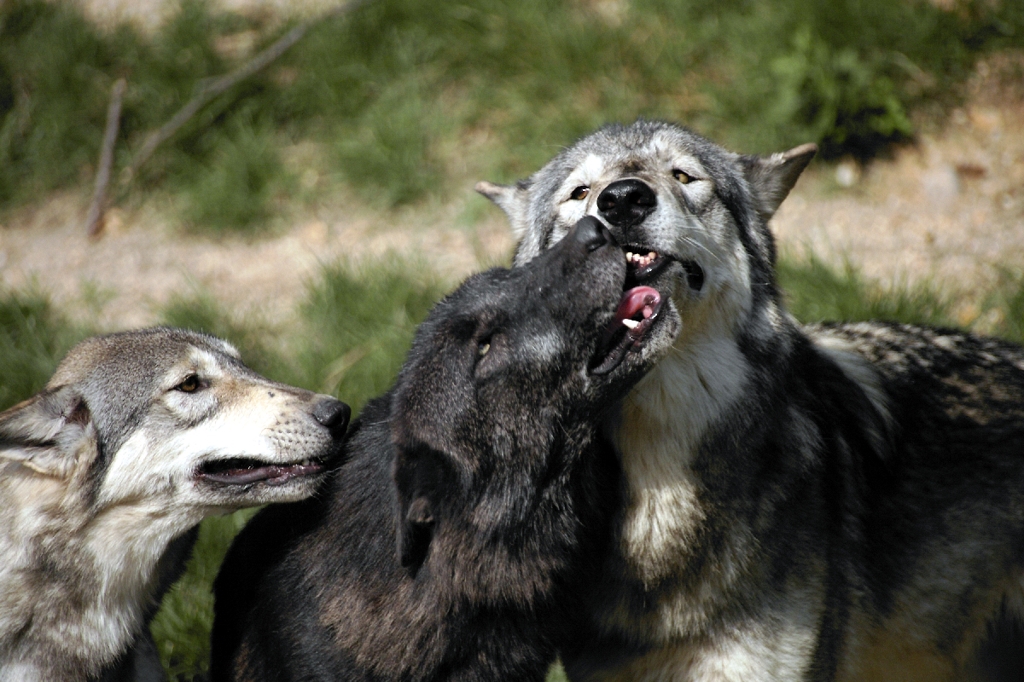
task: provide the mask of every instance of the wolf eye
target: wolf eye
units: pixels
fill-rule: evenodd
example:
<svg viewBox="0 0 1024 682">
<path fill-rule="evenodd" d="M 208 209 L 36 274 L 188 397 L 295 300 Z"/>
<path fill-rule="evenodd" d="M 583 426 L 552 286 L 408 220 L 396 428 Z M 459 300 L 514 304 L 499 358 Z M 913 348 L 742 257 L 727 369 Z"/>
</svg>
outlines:
<svg viewBox="0 0 1024 682">
<path fill-rule="evenodd" d="M 176 390 L 187 393 L 192 393 L 196 391 L 200 388 L 201 384 L 199 377 L 195 374 L 189 374 L 181 383 L 174 387 L 174 390 Z"/>
<path fill-rule="evenodd" d="M 477 352 L 479 357 L 485 356 L 490 350 L 491 345 L 488 338 L 488 340 L 479 343 Z"/>
<path fill-rule="evenodd" d="M 673 169 L 672 172 L 673 176 L 682 184 L 687 184 L 693 180 L 691 176 L 685 172 L 679 169 Z"/>
<path fill-rule="evenodd" d="M 590 188 L 586 186 L 579 186 L 574 189 L 570 195 L 570 199 L 575 200 L 581 200 L 587 197 L 590 192 Z"/>
</svg>

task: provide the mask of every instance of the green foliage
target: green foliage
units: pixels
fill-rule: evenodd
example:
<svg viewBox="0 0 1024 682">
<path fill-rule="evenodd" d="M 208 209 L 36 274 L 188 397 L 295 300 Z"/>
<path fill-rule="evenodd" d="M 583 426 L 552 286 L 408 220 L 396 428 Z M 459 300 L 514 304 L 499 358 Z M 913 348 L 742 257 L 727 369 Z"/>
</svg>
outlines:
<svg viewBox="0 0 1024 682">
<path fill-rule="evenodd" d="M 181 681 L 206 679 L 209 669 L 209 642 L 214 610 L 214 601 L 211 587 L 232 540 L 257 510 L 245 509 L 226 516 L 207 518 L 200 526 L 199 536 L 184 574 L 164 597 L 160 610 L 151 624 L 151 632 L 157 644 L 161 660 L 171 680 Z"/>
<path fill-rule="evenodd" d="M 826 3 L 815 0 L 770 0 L 762 3 L 734 2 L 719 13 L 720 40 L 727 66 L 722 80 L 711 84 L 715 127 L 737 144 L 766 149 L 817 140 L 826 159 L 849 153 L 866 158 L 914 133 L 908 113 L 924 93 L 932 95 L 965 74 L 975 55 L 964 48 L 960 32 L 964 25 L 952 14 L 926 2 L 884 2 L 869 0 L 842 0 Z"/>
<path fill-rule="evenodd" d="M 545 682 L 568 682 L 567 676 L 560 662 L 556 662 L 549 671 Z"/>
<path fill-rule="evenodd" d="M 884 59 L 878 56 L 863 56 L 851 47 L 836 49 L 817 36 L 805 25 L 793 36 L 792 49 L 772 60 L 770 67 L 777 91 L 766 113 L 769 119 L 784 124 L 788 122 L 802 138 L 821 141 L 821 154 L 828 159 L 847 151 L 867 156 L 889 143 L 907 139 L 913 134 L 913 127 L 893 79 L 885 74 Z"/>
<path fill-rule="evenodd" d="M 990 314 L 994 313 L 995 322 L 993 326 L 992 333 L 1012 341 L 1024 344 L 1024 272 L 1018 272 L 1004 271 L 996 288 L 986 299 L 984 303 L 985 310 Z"/>
<path fill-rule="evenodd" d="M 289 171 L 278 155 L 281 145 L 308 139 L 324 147 L 322 176 L 339 178 L 376 204 L 388 207 L 440 196 L 467 176 L 509 180 L 532 171 L 563 144 L 605 122 L 644 116 L 686 121 L 738 148 L 763 152 L 809 140 L 821 141 L 824 155 L 870 155 L 914 134 L 910 113 L 924 98 L 949 91 L 984 50 L 1024 45 L 1024 13 L 1017 3 L 964 0 L 951 12 L 926 1 L 852 0 L 732 0 L 711 4 L 685 0 L 638 0 L 620 5 L 617 16 L 607 17 L 588 3 L 494 0 L 439 3 L 422 0 L 376 0 L 348 16 L 323 21 L 266 72 L 247 79 L 209 104 L 155 154 L 133 186 L 180 194 L 183 218 L 196 229 L 233 230 L 264 225 L 274 212 L 276 197 L 287 193 Z M 0 206 L 20 202 L 54 188 L 88 181 L 97 156 L 111 83 L 120 75 L 128 79 L 117 165 L 125 167 L 147 133 L 162 124 L 190 98 L 203 79 L 224 74 L 249 56 L 216 49 L 224 37 L 255 30 L 259 48 L 289 28 L 212 10 L 203 0 L 184 0 L 171 20 L 150 36 L 126 26 L 103 32 L 86 21 L 70 3 L 11 0 L 0 5 Z"/>
<path fill-rule="evenodd" d="M 184 0 L 174 18 L 150 40 L 126 25 L 105 33 L 86 21 L 70 3 L 35 0 L 13 0 L 0 4 L 0 206 L 29 200 L 46 191 L 78 182 L 90 182 L 102 137 L 111 85 L 118 76 L 126 76 L 129 86 L 123 105 L 120 139 L 136 149 L 144 135 L 169 119 L 191 96 L 202 79 L 225 73 L 228 63 L 214 50 L 215 37 L 241 27 L 239 17 L 211 14 L 201 0 Z M 221 230 L 266 221 L 270 178 L 281 175 L 268 125 L 254 126 L 248 100 L 260 90 L 256 81 L 242 85 L 213 102 L 180 131 L 176 139 L 144 166 L 141 187 L 152 187 L 154 182 L 175 190 L 185 189 L 185 218 Z M 131 158 L 123 143 L 118 149 L 118 164 L 125 167 Z"/>
<path fill-rule="evenodd" d="M 277 348 L 278 334 L 271 326 L 252 316 L 240 317 L 216 301 L 208 292 L 198 291 L 188 295 L 175 296 L 162 311 L 163 324 L 199 331 L 228 340 L 238 349 L 244 362 L 251 368 L 269 378 L 284 382 L 293 383 L 292 370 Z"/>
<path fill-rule="evenodd" d="M 444 184 L 443 171 L 434 148 L 435 140 L 445 123 L 438 110 L 425 105 L 427 98 L 420 85 L 407 82 L 416 76 L 392 84 L 361 113 L 349 130 L 337 132 L 334 147 L 340 171 L 345 180 L 373 204 L 386 207 L 407 203 L 428 195 L 439 183 Z"/>
<path fill-rule="evenodd" d="M 78 177 L 80 169 L 94 159 L 102 134 L 105 93 L 94 88 L 97 78 L 112 67 L 110 48 L 83 18 L 67 6 L 26 0 L 10 0 L 0 6 L 0 203 L 30 197 L 37 192 L 70 183 Z"/>
<path fill-rule="evenodd" d="M 879 320 L 948 326 L 952 324 L 949 301 L 928 285 L 883 287 L 866 279 L 849 263 L 839 272 L 813 255 L 802 261 L 782 259 L 777 267 L 779 283 L 784 292 L 788 309 L 801 321 L 807 323 L 833 320 L 852 321 Z"/>
<path fill-rule="evenodd" d="M 439 278 L 423 267 L 384 256 L 377 263 L 354 266 L 339 264 L 325 268 L 322 278 L 311 287 L 309 296 L 301 310 L 305 322 L 304 345 L 297 357 L 299 383 L 315 390 L 337 396 L 357 410 L 370 398 L 383 393 L 389 388 L 404 359 L 415 329 L 447 288 Z"/>
<path fill-rule="evenodd" d="M 29 397 L 43 388 L 62 357 L 75 343 L 86 335 L 85 331 L 69 323 L 65 317 L 55 310 L 45 295 L 37 292 L 0 292 L 0 368 L 0 411 Z"/>
<path fill-rule="evenodd" d="M 184 216 L 194 230 L 213 232 L 246 230 L 265 226 L 272 214 L 275 190 L 283 188 L 286 178 L 269 126 L 257 126 L 236 116 L 225 135 L 211 155 L 210 159 L 200 164 L 194 177 L 183 189 L 186 200 Z"/>
</svg>

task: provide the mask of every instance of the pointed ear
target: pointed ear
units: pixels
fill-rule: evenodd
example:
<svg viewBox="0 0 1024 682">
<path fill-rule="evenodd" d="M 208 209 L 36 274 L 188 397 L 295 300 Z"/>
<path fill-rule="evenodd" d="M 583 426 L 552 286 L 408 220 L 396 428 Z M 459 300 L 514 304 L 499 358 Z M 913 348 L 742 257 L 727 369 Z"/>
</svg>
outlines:
<svg viewBox="0 0 1024 682">
<path fill-rule="evenodd" d="M 525 234 L 528 228 L 528 213 L 530 179 L 518 181 L 515 185 L 499 185 L 485 181 L 477 182 L 475 190 L 495 203 L 507 216 L 514 235 L 518 240 Z"/>
<path fill-rule="evenodd" d="M 421 450 L 406 452 L 400 450 L 395 462 L 394 479 L 397 488 L 398 506 L 397 526 L 398 550 L 401 565 L 415 573 L 426 558 L 436 528 L 443 475 L 439 454 Z"/>
<path fill-rule="evenodd" d="M 67 478 L 74 470 L 83 443 L 95 439 L 95 432 L 91 424 L 91 415 L 81 395 L 71 387 L 59 387 L 54 389 L 48 389 L 0 414 L 0 462 L 16 462 L 29 469 L 43 475 L 58 478 Z"/>
<path fill-rule="evenodd" d="M 765 222 L 771 218 L 790 191 L 803 171 L 817 152 L 818 146 L 810 142 L 785 152 L 777 153 L 767 157 L 749 156 L 741 157 L 745 176 L 756 197 L 758 213 Z"/>
</svg>

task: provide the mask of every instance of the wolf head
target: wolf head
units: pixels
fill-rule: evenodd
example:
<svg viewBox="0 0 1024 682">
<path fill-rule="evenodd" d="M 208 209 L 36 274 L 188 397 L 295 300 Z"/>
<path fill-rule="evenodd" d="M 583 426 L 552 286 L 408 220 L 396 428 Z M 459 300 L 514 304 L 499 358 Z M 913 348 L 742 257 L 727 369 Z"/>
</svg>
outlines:
<svg viewBox="0 0 1024 682">
<path fill-rule="evenodd" d="M 522 526 L 549 486 L 566 485 L 564 478 L 577 465 L 611 403 L 626 393 L 673 341 L 676 330 L 671 320 L 659 318 L 657 293 L 646 286 L 624 292 L 627 266 L 623 253 L 606 228 L 595 218 L 585 218 L 558 244 L 520 268 L 492 270 L 472 277 L 434 309 L 417 333 L 409 358 L 398 378 L 392 400 L 393 437 L 398 453 L 395 475 L 400 501 L 400 549 L 404 565 L 415 564 L 425 553 L 435 521 L 465 516 L 468 507 L 481 532 L 501 533 L 507 524 Z M 622 324 L 633 317 L 644 317 L 634 325 Z"/>
<path fill-rule="evenodd" d="M 70 350 L 41 394 L 0 414 L 0 463 L 8 476 L 35 476 L 62 483 L 71 495 L 77 495 L 96 512 L 126 505 L 144 507 L 155 513 L 180 514 L 192 524 L 210 512 L 300 498 L 309 494 L 330 460 L 335 459 L 348 421 L 349 408 L 335 399 L 268 381 L 245 366 L 233 346 L 217 338 L 178 329 L 158 328 L 90 338 Z"/>
<path fill-rule="evenodd" d="M 476 188 L 504 210 L 519 241 L 514 263 L 523 265 L 565 236 L 570 227 L 583 216 L 597 216 L 608 223 L 614 235 L 630 255 L 632 279 L 655 287 L 683 313 L 684 337 L 695 327 L 717 326 L 730 336 L 741 321 L 773 325 L 781 315 L 774 275 L 775 245 L 767 223 L 817 150 L 810 144 L 767 157 L 745 156 L 732 153 L 686 129 L 673 124 L 640 120 L 630 126 L 610 125 L 588 135 L 563 151 L 535 174 L 509 187 L 482 182 Z"/>
</svg>

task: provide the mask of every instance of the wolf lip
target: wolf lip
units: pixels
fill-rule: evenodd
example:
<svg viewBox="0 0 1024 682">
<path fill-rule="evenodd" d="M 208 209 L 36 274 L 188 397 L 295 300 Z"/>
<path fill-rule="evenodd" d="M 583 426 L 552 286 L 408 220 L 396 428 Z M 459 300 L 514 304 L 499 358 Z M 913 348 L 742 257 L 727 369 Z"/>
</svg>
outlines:
<svg viewBox="0 0 1024 682">
<path fill-rule="evenodd" d="M 638 284 L 642 283 L 654 277 L 675 259 L 648 248 L 634 245 L 623 247 L 626 256 L 628 277 L 629 281 Z"/>
<path fill-rule="evenodd" d="M 605 342 L 601 347 L 606 350 L 597 357 L 604 358 L 591 369 L 592 374 L 607 374 L 616 368 L 624 359 L 629 351 L 640 349 L 648 332 L 654 325 L 658 317 L 662 303 L 662 297 L 656 289 L 648 286 L 636 286 L 625 291 L 607 328 Z"/>
<path fill-rule="evenodd" d="M 212 482 L 231 485 L 241 485 L 262 482 L 272 486 L 281 485 L 292 479 L 319 474 L 327 469 L 327 464 L 323 459 L 313 458 L 289 464 L 273 464 L 259 460 L 243 458 L 222 459 L 203 463 L 198 473 L 199 477 Z"/>
</svg>

